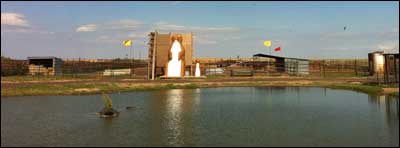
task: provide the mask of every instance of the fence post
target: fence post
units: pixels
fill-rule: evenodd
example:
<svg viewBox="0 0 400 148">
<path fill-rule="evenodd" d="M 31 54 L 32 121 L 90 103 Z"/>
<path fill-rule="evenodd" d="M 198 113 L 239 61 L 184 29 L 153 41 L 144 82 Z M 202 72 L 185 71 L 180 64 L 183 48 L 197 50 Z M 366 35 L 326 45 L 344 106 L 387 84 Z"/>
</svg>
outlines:
<svg viewBox="0 0 400 148">
<path fill-rule="evenodd" d="M 73 66 L 72 64 L 73 72 L 73 76 L 75 79 L 76 75 L 76 61 L 73 61 Z"/>
<path fill-rule="evenodd" d="M 38 62 L 38 68 L 37 77 L 39 80 L 40 70 L 40 62 Z"/>
<path fill-rule="evenodd" d="M 394 66 L 395 78 L 395 82 L 399 82 L 398 75 L 398 70 L 397 66 L 399 66 L 395 63 L 397 63 L 396 58 L 394 58 Z"/>
<path fill-rule="evenodd" d="M 357 65 L 357 60 L 355 58 L 354 64 L 355 72 L 356 76 L 358 76 Z"/>
<path fill-rule="evenodd" d="M 380 85 L 379 76 L 379 74 L 380 70 L 376 73 L 378 84 L 379 85 Z"/>
<path fill-rule="evenodd" d="M 216 66 L 214 69 L 214 73 L 216 76 L 216 70 L 217 72 L 216 67 L 217 69 L 216 61 L 216 57 L 214 60 L 214 66 Z"/>
<path fill-rule="evenodd" d="M 325 77 L 326 76 L 325 65 L 325 60 L 323 60 L 323 76 Z"/>
</svg>

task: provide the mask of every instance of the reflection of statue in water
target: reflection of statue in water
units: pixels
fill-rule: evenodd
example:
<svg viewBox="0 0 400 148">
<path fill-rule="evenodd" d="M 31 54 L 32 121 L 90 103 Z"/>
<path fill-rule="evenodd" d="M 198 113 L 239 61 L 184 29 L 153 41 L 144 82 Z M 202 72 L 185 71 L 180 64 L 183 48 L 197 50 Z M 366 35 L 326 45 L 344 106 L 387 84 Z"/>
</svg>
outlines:
<svg viewBox="0 0 400 148">
<path fill-rule="evenodd" d="M 165 72 L 167 77 L 180 77 L 184 76 L 185 58 L 185 50 L 182 45 L 182 42 L 183 38 L 181 35 L 177 34 L 178 35 L 172 35 L 171 39 L 172 45 L 169 52 L 168 53 L 168 61 L 169 61 L 166 65 Z"/>
</svg>

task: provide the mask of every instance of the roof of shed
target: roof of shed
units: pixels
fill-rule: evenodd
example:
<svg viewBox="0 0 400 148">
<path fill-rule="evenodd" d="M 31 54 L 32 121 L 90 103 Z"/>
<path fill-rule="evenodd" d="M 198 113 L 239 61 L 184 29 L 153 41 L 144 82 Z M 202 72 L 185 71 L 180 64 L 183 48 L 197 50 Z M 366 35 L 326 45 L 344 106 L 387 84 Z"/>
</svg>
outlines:
<svg viewBox="0 0 400 148">
<path fill-rule="evenodd" d="M 269 58 L 282 59 L 288 59 L 303 60 L 307 60 L 308 62 L 308 59 L 293 58 L 285 57 L 276 56 L 272 55 L 262 54 L 258 53 L 260 54 L 256 54 L 252 56 L 259 57 L 265 57 Z"/>
<path fill-rule="evenodd" d="M 29 60 L 34 59 L 61 59 L 53 56 L 36 56 L 34 57 L 30 57 L 26 58 Z"/>
</svg>

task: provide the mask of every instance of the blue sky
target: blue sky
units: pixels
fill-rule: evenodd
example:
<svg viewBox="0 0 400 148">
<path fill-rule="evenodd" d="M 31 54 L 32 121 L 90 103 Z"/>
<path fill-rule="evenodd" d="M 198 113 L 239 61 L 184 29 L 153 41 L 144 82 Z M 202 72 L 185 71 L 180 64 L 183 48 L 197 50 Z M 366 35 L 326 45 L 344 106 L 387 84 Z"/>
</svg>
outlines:
<svg viewBox="0 0 400 148">
<path fill-rule="evenodd" d="M 135 57 L 146 57 L 147 51 L 145 44 L 148 32 L 158 30 L 162 33 L 176 32 L 181 33 L 194 32 L 194 57 L 249 57 L 256 53 L 269 53 L 269 49 L 263 46 L 263 41 L 272 39 L 272 49 L 279 46 L 283 49 L 279 52 L 271 52 L 275 55 L 303 58 L 367 58 L 367 53 L 376 50 L 384 50 L 388 52 L 399 52 L 399 2 L 215 2 L 211 1 L 205 2 L 172 1 L 154 2 L 7 2 L 1 1 L 1 55 L 24 60 L 28 56 L 55 56 L 63 58 L 124 58 L 129 53 L 129 49 L 123 47 L 121 41 L 127 39 L 134 40 L 133 52 Z M 344 26 L 348 27 L 344 30 Z"/>
</svg>

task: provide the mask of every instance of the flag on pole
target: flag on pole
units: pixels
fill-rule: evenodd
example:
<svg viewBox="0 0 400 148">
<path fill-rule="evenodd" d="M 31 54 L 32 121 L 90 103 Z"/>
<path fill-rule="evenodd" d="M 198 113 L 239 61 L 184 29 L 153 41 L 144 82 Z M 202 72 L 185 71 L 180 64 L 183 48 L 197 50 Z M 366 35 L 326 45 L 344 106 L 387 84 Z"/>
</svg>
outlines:
<svg viewBox="0 0 400 148">
<path fill-rule="evenodd" d="M 125 40 L 124 42 L 123 40 L 123 45 L 126 46 L 131 46 L 132 45 L 132 41 L 130 40 Z"/>
<path fill-rule="evenodd" d="M 268 41 L 264 41 L 264 46 L 268 46 L 267 47 L 271 46 L 271 41 L 267 40 Z"/>
<path fill-rule="evenodd" d="M 277 51 L 280 51 L 281 49 L 281 47 L 278 47 L 273 50 Z"/>
</svg>

